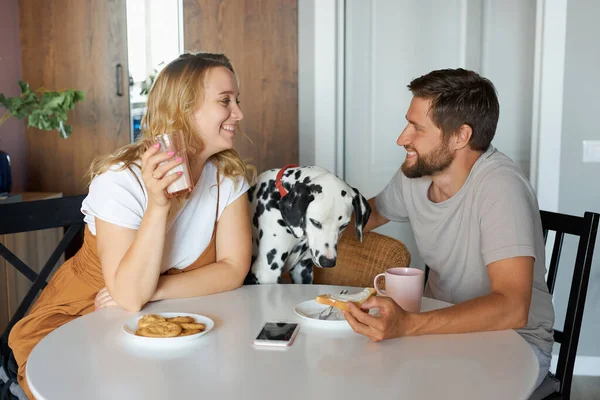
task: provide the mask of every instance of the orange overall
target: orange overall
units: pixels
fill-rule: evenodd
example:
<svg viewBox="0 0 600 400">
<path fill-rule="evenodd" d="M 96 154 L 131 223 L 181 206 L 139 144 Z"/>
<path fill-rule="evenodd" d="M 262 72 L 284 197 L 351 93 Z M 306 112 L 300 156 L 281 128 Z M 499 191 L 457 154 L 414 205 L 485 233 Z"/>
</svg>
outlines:
<svg viewBox="0 0 600 400">
<path fill-rule="evenodd" d="M 35 345 L 51 332 L 66 323 L 94 311 L 94 301 L 97 294 L 105 285 L 100 260 L 97 253 L 96 238 L 86 226 L 83 246 L 73 257 L 65 262 L 57 271 L 25 317 L 19 321 L 11 330 L 9 338 L 9 345 L 13 351 L 18 365 L 18 381 L 20 385 L 30 399 L 35 399 L 28 387 L 25 376 L 25 370 L 28 357 Z M 215 222 L 212 238 L 204 252 L 190 265 L 184 269 L 176 269 L 172 268 L 166 271 L 168 275 L 187 272 L 207 265 L 216 262 L 216 228 L 217 222 Z M 219 201 L 217 196 L 217 214 Z"/>
</svg>

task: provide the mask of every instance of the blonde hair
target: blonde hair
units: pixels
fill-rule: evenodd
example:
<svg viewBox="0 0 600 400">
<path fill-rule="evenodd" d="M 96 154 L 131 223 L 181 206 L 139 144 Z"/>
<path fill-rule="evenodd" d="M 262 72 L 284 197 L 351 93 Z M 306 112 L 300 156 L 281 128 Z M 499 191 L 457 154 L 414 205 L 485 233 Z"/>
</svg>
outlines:
<svg viewBox="0 0 600 400">
<path fill-rule="evenodd" d="M 89 170 L 90 181 L 116 164 L 124 163 L 118 170 L 131 169 L 133 164 L 141 168 L 135 161 L 141 159 L 142 155 L 154 142 L 155 137 L 160 134 L 173 131 L 183 130 L 189 159 L 192 170 L 195 159 L 194 154 L 198 153 L 204 149 L 204 145 L 197 130 L 193 115 L 203 98 L 204 92 L 204 80 L 209 70 L 219 67 L 226 67 L 235 75 L 234 70 L 228 58 L 224 54 L 201 53 L 184 53 L 161 70 L 156 79 L 148 95 L 147 110 L 142 119 L 142 133 L 139 139 L 135 142 L 122 147 L 112 154 L 97 157 L 92 163 Z M 254 170 L 252 166 L 247 166 L 234 149 L 228 149 L 213 155 L 207 161 L 212 161 L 217 167 L 220 175 L 230 178 L 237 184 L 237 177 L 242 176 L 247 179 L 248 170 Z"/>
</svg>

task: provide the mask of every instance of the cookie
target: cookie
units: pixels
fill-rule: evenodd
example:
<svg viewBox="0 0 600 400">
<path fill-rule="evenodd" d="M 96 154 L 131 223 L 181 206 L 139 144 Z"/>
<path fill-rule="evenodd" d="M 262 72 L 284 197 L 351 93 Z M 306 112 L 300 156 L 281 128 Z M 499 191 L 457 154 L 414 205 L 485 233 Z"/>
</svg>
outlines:
<svg viewBox="0 0 600 400">
<path fill-rule="evenodd" d="M 202 332 L 202 330 L 198 329 L 183 329 L 180 335 L 178 336 L 185 336 L 197 334 Z"/>
<path fill-rule="evenodd" d="M 179 336 L 183 329 L 179 324 L 163 321 L 165 322 L 155 322 L 148 326 L 140 328 L 136 331 L 136 335 L 141 336 L 162 338 Z"/>
<path fill-rule="evenodd" d="M 176 316 L 178 317 L 173 317 L 165 319 L 169 322 L 178 323 L 193 323 L 195 322 L 194 318 L 187 316 Z"/>
<path fill-rule="evenodd" d="M 165 322 L 166 320 L 165 318 L 158 315 L 152 314 L 148 314 L 150 315 L 145 315 L 141 318 L 138 321 L 138 326 L 141 328 L 147 327 L 155 323 L 160 322 Z"/>
<path fill-rule="evenodd" d="M 188 329 L 199 330 L 203 331 L 206 327 L 206 325 L 201 323 L 177 323 L 184 329 Z"/>
</svg>

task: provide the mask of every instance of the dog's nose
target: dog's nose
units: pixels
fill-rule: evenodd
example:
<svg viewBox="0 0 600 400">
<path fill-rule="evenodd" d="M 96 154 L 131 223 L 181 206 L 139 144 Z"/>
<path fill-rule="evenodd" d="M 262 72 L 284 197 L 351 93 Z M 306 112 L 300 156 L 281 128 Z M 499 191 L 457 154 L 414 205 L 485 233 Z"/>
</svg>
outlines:
<svg viewBox="0 0 600 400">
<path fill-rule="evenodd" d="M 320 266 L 325 268 L 334 267 L 336 264 L 336 258 L 328 258 L 322 255 L 318 258 Z"/>
</svg>

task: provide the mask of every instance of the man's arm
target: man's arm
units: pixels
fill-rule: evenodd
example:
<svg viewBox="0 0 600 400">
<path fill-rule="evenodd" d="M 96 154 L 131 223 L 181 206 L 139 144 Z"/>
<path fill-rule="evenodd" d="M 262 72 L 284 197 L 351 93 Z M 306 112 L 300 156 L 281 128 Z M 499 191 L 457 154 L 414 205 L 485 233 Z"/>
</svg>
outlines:
<svg viewBox="0 0 600 400">
<path fill-rule="evenodd" d="M 368 232 L 376 228 L 389 222 L 389 220 L 381 215 L 375 206 L 375 197 L 373 197 L 367 201 L 371 208 L 371 214 L 368 221 L 366 225 L 363 229 L 363 232 Z"/>
<path fill-rule="evenodd" d="M 460 333 L 522 328 L 527 323 L 532 291 L 534 257 L 515 257 L 494 262 L 487 266 L 491 284 L 491 293 L 447 308 L 421 313 L 408 313 L 389 298 L 381 297 L 371 298 L 361 306 L 366 309 L 380 308 L 381 317 L 374 317 L 352 305 L 346 315 L 347 320 L 355 331 L 377 341 L 387 338 L 433 334 Z"/>
</svg>

